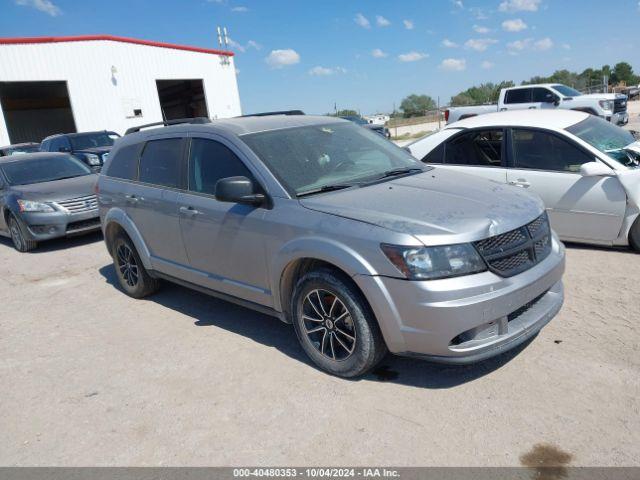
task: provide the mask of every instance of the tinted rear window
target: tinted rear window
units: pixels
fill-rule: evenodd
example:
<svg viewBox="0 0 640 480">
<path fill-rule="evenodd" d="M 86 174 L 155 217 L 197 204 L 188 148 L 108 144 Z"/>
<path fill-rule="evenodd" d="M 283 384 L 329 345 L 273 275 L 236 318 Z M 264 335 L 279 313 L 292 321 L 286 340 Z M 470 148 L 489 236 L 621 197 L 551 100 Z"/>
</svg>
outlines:
<svg viewBox="0 0 640 480">
<path fill-rule="evenodd" d="M 526 88 L 524 89 L 519 89 L 509 90 L 506 92 L 505 103 L 508 104 L 526 103 L 531 102 L 531 89 Z"/>
<path fill-rule="evenodd" d="M 106 175 L 112 177 L 131 180 L 135 180 L 137 178 L 138 170 L 138 161 L 141 148 L 141 144 L 133 144 L 122 147 L 114 154 L 110 155 L 106 171 Z"/>
<path fill-rule="evenodd" d="M 146 144 L 139 162 L 139 180 L 146 183 L 175 188 L 179 187 L 181 183 L 180 178 L 180 167 L 183 141 L 177 138 L 175 139 L 166 139 L 150 141 Z"/>
</svg>

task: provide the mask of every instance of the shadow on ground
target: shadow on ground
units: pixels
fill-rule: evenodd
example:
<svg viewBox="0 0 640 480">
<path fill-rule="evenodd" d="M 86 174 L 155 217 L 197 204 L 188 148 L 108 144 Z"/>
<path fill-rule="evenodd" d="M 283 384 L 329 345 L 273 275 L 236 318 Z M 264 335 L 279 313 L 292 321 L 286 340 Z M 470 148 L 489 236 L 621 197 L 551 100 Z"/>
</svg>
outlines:
<svg viewBox="0 0 640 480">
<path fill-rule="evenodd" d="M 563 242 L 567 249 L 574 250 L 590 251 L 599 252 L 611 252 L 627 254 L 634 255 L 639 254 L 630 247 L 618 246 L 605 246 L 585 244 L 568 242 Z"/>
<path fill-rule="evenodd" d="M 245 337 L 262 344 L 276 349 L 293 359 L 315 368 L 299 345 L 293 327 L 273 317 L 223 301 L 184 287 L 165 282 L 160 291 L 147 299 L 168 308 L 189 316 L 193 319 L 195 325 L 200 327 L 215 326 Z M 528 345 L 529 341 L 518 347 L 497 357 L 469 366 L 447 366 L 419 360 L 388 355 L 373 372 L 355 381 L 370 381 L 396 383 L 420 388 L 441 389 L 454 387 L 477 379 L 498 369 L 515 357 Z M 119 289 L 114 268 L 111 264 L 100 268 L 99 272 L 105 279 L 107 283 Z"/>
<path fill-rule="evenodd" d="M 47 253 L 78 247 L 94 243 L 103 239 L 102 233 L 99 231 L 71 237 L 62 237 L 38 243 L 37 248 L 29 252 L 22 254 L 29 255 Z M 7 237 L 0 237 L 0 245 L 5 248 L 14 248 L 11 239 Z"/>
</svg>

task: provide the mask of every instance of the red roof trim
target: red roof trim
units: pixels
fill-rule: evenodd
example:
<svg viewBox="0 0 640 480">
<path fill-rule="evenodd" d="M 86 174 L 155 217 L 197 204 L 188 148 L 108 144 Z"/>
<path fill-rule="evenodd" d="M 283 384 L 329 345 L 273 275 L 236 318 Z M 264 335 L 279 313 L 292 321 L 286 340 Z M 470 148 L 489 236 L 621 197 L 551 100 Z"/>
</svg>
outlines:
<svg viewBox="0 0 640 480">
<path fill-rule="evenodd" d="M 5 38 L 0 38 L 0 44 L 29 44 L 52 43 L 87 41 L 112 41 L 142 45 L 173 49 L 226 56 L 234 56 L 233 52 L 229 51 L 188 46 L 152 41 L 109 35 L 84 35 L 82 36 L 41 37 L 27 37 Z"/>
</svg>

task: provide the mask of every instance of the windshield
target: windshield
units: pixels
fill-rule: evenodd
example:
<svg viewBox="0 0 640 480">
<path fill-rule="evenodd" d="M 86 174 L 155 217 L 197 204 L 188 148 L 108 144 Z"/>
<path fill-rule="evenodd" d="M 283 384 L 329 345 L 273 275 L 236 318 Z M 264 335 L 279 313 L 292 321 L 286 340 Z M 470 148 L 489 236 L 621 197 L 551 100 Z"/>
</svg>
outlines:
<svg viewBox="0 0 640 480">
<path fill-rule="evenodd" d="M 28 159 L 21 159 L 14 161 L 0 164 L 0 168 L 4 173 L 7 180 L 10 185 L 25 185 L 45 182 L 88 175 L 92 173 L 89 168 L 79 161 L 69 156 L 57 156 L 55 157 L 43 157 Z"/>
<path fill-rule="evenodd" d="M 35 144 L 37 145 L 29 145 L 12 147 L 7 149 L 6 151 L 8 156 L 14 155 L 18 155 L 22 154 L 35 152 L 39 151 L 39 144 Z"/>
<path fill-rule="evenodd" d="M 115 139 L 119 137 L 115 132 L 97 132 L 93 133 L 90 133 L 75 135 L 69 137 L 72 144 L 73 150 L 79 150 L 90 149 L 98 147 L 108 147 L 113 146 Z"/>
<path fill-rule="evenodd" d="M 564 96 L 572 97 L 581 96 L 581 92 L 578 91 L 568 86 L 559 84 L 560 85 L 553 85 L 552 88 L 560 93 Z"/>
<path fill-rule="evenodd" d="M 416 169 L 419 174 L 425 167 L 406 152 L 386 140 L 378 134 L 349 123 L 330 124 L 271 131 L 245 135 L 241 138 L 266 165 L 291 193 L 299 195 L 334 186 L 347 186 L 379 179 L 391 170 L 402 169 Z"/>
<path fill-rule="evenodd" d="M 606 154 L 612 159 L 628 167 L 635 168 L 639 166 L 639 159 L 637 154 L 622 149 L 636 141 L 632 133 L 600 118 L 593 116 L 589 116 L 588 118 L 578 123 L 567 128 L 567 131 L 575 135 L 600 151 Z"/>
</svg>

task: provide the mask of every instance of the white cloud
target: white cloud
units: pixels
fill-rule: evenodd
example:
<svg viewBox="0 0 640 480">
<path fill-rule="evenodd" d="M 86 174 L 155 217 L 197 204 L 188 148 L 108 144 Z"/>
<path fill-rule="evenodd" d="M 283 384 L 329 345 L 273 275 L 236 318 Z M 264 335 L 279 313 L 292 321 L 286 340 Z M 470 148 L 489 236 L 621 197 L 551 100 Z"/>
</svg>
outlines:
<svg viewBox="0 0 640 480">
<path fill-rule="evenodd" d="M 562 45 L 562 48 L 566 50 L 571 50 L 571 45 L 566 43 Z"/>
<path fill-rule="evenodd" d="M 463 0 L 451 0 L 454 6 L 460 9 L 464 9 L 464 5 L 462 1 Z"/>
<path fill-rule="evenodd" d="M 474 31 L 480 34 L 485 34 L 490 32 L 491 31 L 489 28 L 482 26 L 478 25 L 474 25 L 473 28 Z"/>
<path fill-rule="evenodd" d="M 521 19 L 515 19 L 507 20 L 502 23 L 502 27 L 505 31 L 512 32 L 518 32 L 524 30 L 528 28 L 527 24 Z"/>
<path fill-rule="evenodd" d="M 402 21 L 404 25 L 407 30 L 413 30 L 414 28 L 414 22 L 410 20 L 406 19 Z"/>
<path fill-rule="evenodd" d="M 482 52 L 487 50 L 490 45 L 497 43 L 497 40 L 489 38 L 483 38 L 481 39 L 470 39 L 464 43 L 466 48 L 481 52 Z"/>
<path fill-rule="evenodd" d="M 402 62 L 411 62 L 418 61 L 424 59 L 428 57 L 428 54 L 427 54 L 420 52 L 412 51 L 407 53 L 398 55 L 398 59 Z"/>
<path fill-rule="evenodd" d="M 248 12 L 249 10 L 247 7 L 243 6 L 236 6 L 238 7 L 234 7 L 230 10 L 233 12 L 236 12 L 241 13 Z"/>
<path fill-rule="evenodd" d="M 269 55 L 265 59 L 265 61 L 270 67 L 275 69 L 296 64 L 300 62 L 300 56 L 295 50 L 291 49 L 280 49 L 276 50 L 272 50 Z"/>
<path fill-rule="evenodd" d="M 538 10 L 541 0 L 506 0 L 499 4 L 499 11 L 504 12 L 509 12 L 511 13 L 521 11 L 525 11 L 534 12 Z"/>
<path fill-rule="evenodd" d="M 458 46 L 458 44 L 448 39 L 444 39 L 442 42 L 442 46 L 443 46 L 447 48 L 457 48 Z"/>
<path fill-rule="evenodd" d="M 378 48 L 377 48 L 373 50 L 372 49 L 371 55 L 375 58 L 384 58 L 388 56 L 389 55 L 382 50 Z"/>
<path fill-rule="evenodd" d="M 481 63 L 481 67 L 484 69 L 490 69 L 494 67 L 495 65 L 495 64 L 489 61 L 484 61 Z"/>
<path fill-rule="evenodd" d="M 390 25 L 391 23 L 389 20 L 384 17 L 380 15 L 376 15 L 376 22 L 377 26 L 382 27 L 386 27 Z"/>
<path fill-rule="evenodd" d="M 229 45 L 231 48 L 243 53 L 250 49 L 260 50 L 263 46 L 253 40 L 249 40 L 245 46 L 231 38 L 228 38 Z"/>
<path fill-rule="evenodd" d="M 332 67 L 334 68 L 328 67 L 316 66 L 309 70 L 307 74 L 314 76 L 328 76 L 333 75 L 337 73 L 346 73 L 346 69 L 342 67 Z"/>
<path fill-rule="evenodd" d="M 45 13 L 53 17 L 60 15 L 62 13 L 61 9 L 50 0 L 15 0 L 15 4 L 22 6 L 30 7 Z"/>
<path fill-rule="evenodd" d="M 470 11 L 474 16 L 476 20 L 488 20 L 489 16 L 483 9 L 479 8 L 469 8 Z"/>
<path fill-rule="evenodd" d="M 440 65 L 441 70 L 454 71 L 462 71 L 466 69 L 466 60 L 462 59 L 448 58 L 444 59 Z"/>
<path fill-rule="evenodd" d="M 548 50 L 554 46 L 553 41 L 548 37 L 545 38 L 540 40 L 539 40 L 534 43 L 534 49 L 536 50 L 545 51 L 543 50 Z"/>
<path fill-rule="evenodd" d="M 354 17 L 354 19 L 355 23 L 361 27 L 364 28 L 369 29 L 371 26 L 370 22 L 363 14 L 359 13 Z"/>
<path fill-rule="evenodd" d="M 530 47 L 532 41 L 533 40 L 529 38 L 529 39 L 515 41 L 513 42 L 507 43 L 507 48 L 510 52 L 512 54 L 516 54 L 516 53 L 524 50 Z"/>
</svg>

